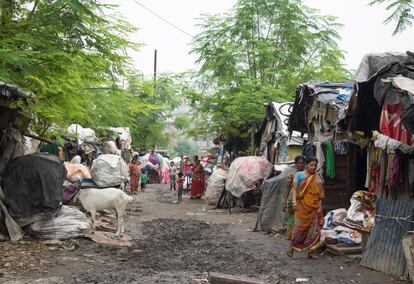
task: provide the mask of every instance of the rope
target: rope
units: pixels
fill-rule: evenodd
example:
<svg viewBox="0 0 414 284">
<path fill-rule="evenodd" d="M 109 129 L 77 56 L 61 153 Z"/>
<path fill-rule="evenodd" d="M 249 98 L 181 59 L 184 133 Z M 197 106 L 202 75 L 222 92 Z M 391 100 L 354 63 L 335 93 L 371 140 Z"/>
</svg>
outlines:
<svg viewBox="0 0 414 284">
<path fill-rule="evenodd" d="M 394 220 L 403 228 L 405 232 L 410 234 L 414 233 L 414 231 L 412 231 L 408 230 L 404 224 L 403 225 L 402 221 L 408 222 L 412 224 L 414 224 L 414 221 L 409 219 L 412 219 L 413 215 L 410 215 L 406 217 L 394 217 L 379 215 L 375 215 L 376 219 L 378 216 L 378 218 L 383 219 Z M 383 220 L 378 220 L 381 221 Z"/>
</svg>

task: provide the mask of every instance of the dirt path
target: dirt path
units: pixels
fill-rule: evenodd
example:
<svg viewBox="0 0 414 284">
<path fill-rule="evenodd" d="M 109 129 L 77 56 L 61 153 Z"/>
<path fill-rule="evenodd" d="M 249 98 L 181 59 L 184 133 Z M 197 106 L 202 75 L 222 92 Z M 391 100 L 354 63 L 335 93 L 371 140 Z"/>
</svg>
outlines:
<svg viewBox="0 0 414 284">
<path fill-rule="evenodd" d="M 129 206 L 126 221 L 126 233 L 133 238 L 133 247 L 117 247 L 98 244 L 86 239 L 71 240 L 59 243 L 48 243 L 30 240 L 15 244 L 7 242 L 0 243 L 0 282 L 7 283 L 195 283 L 205 283 L 209 271 L 251 277 L 271 283 L 295 283 L 296 278 L 307 278 L 310 283 L 407 283 L 395 280 L 384 274 L 366 269 L 358 265 L 358 262 L 344 257 L 332 257 L 324 255 L 318 260 L 308 260 L 304 254 L 297 254 L 291 259 L 286 256 L 287 243 L 282 236 L 267 236 L 260 233 L 251 232 L 256 220 L 256 213 L 234 212 L 230 214 L 225 210 L 214 210 L 204 204 L 202 200 L 191 200 L 185 197 L 182 204 L 173 204 L 175 198 L 165 185 L 149 185 L 147 192 L 138 194 L 135 202 Z"/>
</svg>

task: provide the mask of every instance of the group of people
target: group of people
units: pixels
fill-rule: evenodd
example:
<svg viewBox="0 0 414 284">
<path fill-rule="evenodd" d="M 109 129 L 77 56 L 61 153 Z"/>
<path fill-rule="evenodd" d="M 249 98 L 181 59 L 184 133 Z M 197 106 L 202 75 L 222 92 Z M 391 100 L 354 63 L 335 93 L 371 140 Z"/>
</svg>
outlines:
<svg viewBox="0 0 414 284">
<path fill-rule="evenodd" d="M 194 156 L 194 161 L 195 162 L 191 163 L 188 157 L 184 156 L 185 157 L 181 157 L 181 161 L 179 167 L 179 169 L 175 166 L 174 161 L 170 162 L 169 172 L 170 176 L 170 190 L 176 190 L 176 183 L 178 187 L 178 201 L 182 201 L 182 191 L 184 190 L 184 186 L 185 178 L 187 178 L 187 190 L 188 188 L 188 182 L 191 178 L 191 188 L 190 199 L 197 199 L 201 198 L 204 192 L 205 186 L 205 178 L 204 169 L 200 162 L 198 156 Z"/>
<path fill-rule="evenodd" d="M 184 189 L 185 178 L 187 178 L 187 183 L 191 178 L 191 188 L 190 199 L 198 199 L 202 197 L 205 189 L 205 176 L 204 169 L 200 162 L 198 156 L 194 156 L 194 160 L 192 164 L 187 156 L 185 157 L 181 157 L 179 168 L 175 165 L 174 161 L 171 161 L 168 170 L 170 181 L 170 191 L 177 191 L 177 201 L 181 202 Z M 136 194 L 140 185 L 143 192 L 146 186 L 148 177 L 145 169 L 141 169 L 139 160 L 137 155 L 132 158 L 130 166 L 130 186 L 132 194 Z M 188 190 L 188 183 L 187 188 Z"/>
<path fill-rule="evenodd" d="M 320 236 L 323 223 L 322 199 L 324 198 L 324 191 L 321 176 L 316 172 L 318 161 L 315 157 L 296 156 L 295 161 L 296 171 L 289 176 L 288 185 L 286 191 L 284 208 L 288 216 L 287 232 L 286 237 L 290 242 L 289 248 L 286 254 L 291 257 L 294 251 L 300 251 L 307 252 L 309 258 L 315 259 L 319 257 L 313 253 L 320 245 Z"/>
</svg>

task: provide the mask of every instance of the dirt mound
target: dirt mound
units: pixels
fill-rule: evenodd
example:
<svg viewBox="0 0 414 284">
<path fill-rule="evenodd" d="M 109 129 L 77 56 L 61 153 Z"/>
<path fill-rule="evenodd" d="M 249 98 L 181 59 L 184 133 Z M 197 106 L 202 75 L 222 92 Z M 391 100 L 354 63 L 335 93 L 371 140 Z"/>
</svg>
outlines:
<svg viewBox="0 0 414 284">
<path fill-rule="evenodd" d="M 138 242 L 134 250 L 139 250 L 143 252 L 133 257 L 137 260 L 135 262 L 139 268 L 146 268 L 150 267 L 158 271 L 178 270 L 186 270 L 204 272 L 213 271 L 231 274 L 238 274 L 254 276 L 258 277 L 258 274 L 267 274 L 272 271 L 275 265 L 281 264 L 276 255 L 263 252 L 263 254 L 255 255 L 251 254 L 251 248 L 245 244 L 235 241 L 230 235 L 229 225 L 209 223 L 197 220 L 165 219 L 157 219 L 144 223 L 143 233 L 146 237 L 145 241 Z M 272 279 L 279 278 L 278 275 L 273 275 Z M 246 270 L 246 263 L 250 266 Z"/>
</svg>

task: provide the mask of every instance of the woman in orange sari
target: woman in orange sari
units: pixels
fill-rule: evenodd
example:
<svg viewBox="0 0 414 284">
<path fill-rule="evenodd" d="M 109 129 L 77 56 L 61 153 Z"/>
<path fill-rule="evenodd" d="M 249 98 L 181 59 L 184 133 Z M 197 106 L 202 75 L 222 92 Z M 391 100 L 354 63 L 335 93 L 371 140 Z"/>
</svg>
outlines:
<svg viewBox="0 0 414 284">
<path fill-rule="evenodd" d="M 292 202 L 295 213 L 295 223 L 289 250 L 288 251 L 288 256 L 292 256 L 294 250 L 308 252 L 308 257 L 314 259 L 318 257 L 312 253 L 314 250 L 320 246 L 320 234 L 323 223 L 323 216 L 321 200 L 324 196 L 324 192 L 320 175 L 316 171 L 318 161 L 315 157 L 306 158 L 306 170 L 295 174 L 292 191 Z"/>
</svg>

